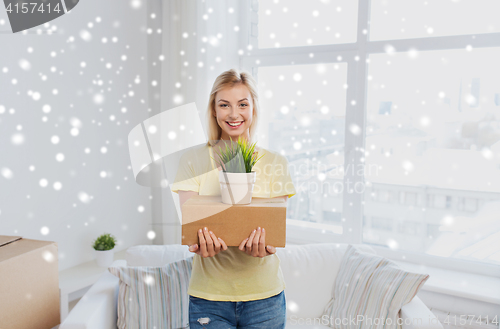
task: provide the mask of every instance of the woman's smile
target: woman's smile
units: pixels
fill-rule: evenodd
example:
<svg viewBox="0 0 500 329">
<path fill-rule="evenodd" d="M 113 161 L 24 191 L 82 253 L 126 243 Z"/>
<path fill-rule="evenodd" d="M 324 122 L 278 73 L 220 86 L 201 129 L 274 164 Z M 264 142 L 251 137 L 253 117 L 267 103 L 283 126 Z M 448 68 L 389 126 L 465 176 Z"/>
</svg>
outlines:
<svg viewBox="0 0 500 329">
<path fill-rule="evenodd" d="M 232 129 L 236 129 L 240 127 L 243 123 L 245 121 L 237 121 L 233 122 L 225 121 L 228 126 Z"/>
</svg>

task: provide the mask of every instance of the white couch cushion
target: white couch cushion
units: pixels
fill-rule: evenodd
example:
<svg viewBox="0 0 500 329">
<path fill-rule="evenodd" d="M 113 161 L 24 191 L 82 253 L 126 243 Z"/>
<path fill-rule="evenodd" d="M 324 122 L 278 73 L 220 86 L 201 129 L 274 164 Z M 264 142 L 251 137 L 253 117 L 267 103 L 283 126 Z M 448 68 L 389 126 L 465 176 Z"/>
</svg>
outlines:
<svg viewBox="0 0 500 329">
<path fill-rule="evenodd" d="M 320 317 L 325 307 L 332 295 L 335 278 L 340 266 L 340 262 L 347 248 L 348 244 L 328 243 L 317 243 L 319 244 L 296 245 L 288 245 L 284 248 L 277 248 L 277 254 L 280 259 L 280 265 L 286 284 L 285 293 L 287 301 L 287 319 L 294 315 L 296 319 L 310 317 Z M 187 245 L 170 244 L 172 245 L 141 245 L 128 248 L 126 254 L 127 266 L 160 266 L 189 257 L 193 257 L 195 253 L 189 252 Z M 377 254 L 370 246 L 354 244 L 359 249 L 368 253 Z"/>
<path fill-rule="evenodd" d="M 126 260 L 128 266 L 160 266 L 194 256 L 194 253 L 190 252 L 188 245 L 171 244 L 169 245 L 139 245 L 128 248 L 126 252 Z"/>
<path fill-rule="evenodd" d="M 192 269 L 192 258 L 187 258 L 161 266 L 110 266 L 108 271 L 119 278 L 119 289 L 117 305 L 118 320 L 116 324 L 118 329 L 141 328 L 172 329 L 189 328 L 189 301 L 187 292 Z"/>
<path fill-rule="evenodd" d="M 353 246 L 349 246 L 340 264 L 340 270 L 336 277 L 333 296 L 325 308 L 325 316 L 332 320 L 329 325 L 333 328 L 356 329 L 374 328 L 381 329 L 393 329 L 398 328 L 398 313 L 402 306 L 409 303 L 430 276 L 426 274 L 412 273 L 401 269 L 395 262 L 383 257 L 363 252 Z"/>
<path fill-rule="evenodd" d="M 277 254 L 280 259 L 280 264 L 286 285 L 285 292 L 287 303 L 287 317 L 289 322 L 292 315 L 297 320 L 301 318 L 320 318 L 323 312 L 325 306 L 332 297 L 333 288 L 336 276 L 338 272 L 341 260 L 347 248 L 348 244 L 324 243 L 317 244 L 297 245 L 288 245 L 284 248 L 277 248 Z M 370 253 L 375 254 L 375 252 L 370 246 L 364 245 L 355 245 L 361 250 Z"/>
</svg>

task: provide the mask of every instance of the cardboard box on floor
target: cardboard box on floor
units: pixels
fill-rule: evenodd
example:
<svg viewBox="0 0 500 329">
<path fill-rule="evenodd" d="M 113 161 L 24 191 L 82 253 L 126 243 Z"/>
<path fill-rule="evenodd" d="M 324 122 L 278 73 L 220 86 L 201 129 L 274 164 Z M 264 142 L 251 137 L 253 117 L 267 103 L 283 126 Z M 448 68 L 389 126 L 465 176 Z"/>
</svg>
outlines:
<svg viewBox="0 0 500 329">
<path fill-rule="evenodd" d="M 56 242 L 27 239 L 20 236 L 0 236 L 0 328 L 11 329 L 24 329 L 28 328 L 45 329 L 50 329 L 60 324 L 60 301 L 58 271 L 58 250 Z"/>
<path fill-rule="evenodd" d="M 227 246 L 239 246 L 242 241 L 250 235 L 252 231 L 258 227 L 265 228 L 266 233 L 265 244 L 277 247 L 285 247 L 286 239 L 286 202 L 281 198 L 252 198 L 252 203 L 245 205 L 231 205 L 222 203 L 221 196 L 209 196 L 195 195 L 187 200 L 182 206 L 182 245 L 199 244 L 198 233 L 198 229 L 206 227 L 223 240 Z"/>
</svg>

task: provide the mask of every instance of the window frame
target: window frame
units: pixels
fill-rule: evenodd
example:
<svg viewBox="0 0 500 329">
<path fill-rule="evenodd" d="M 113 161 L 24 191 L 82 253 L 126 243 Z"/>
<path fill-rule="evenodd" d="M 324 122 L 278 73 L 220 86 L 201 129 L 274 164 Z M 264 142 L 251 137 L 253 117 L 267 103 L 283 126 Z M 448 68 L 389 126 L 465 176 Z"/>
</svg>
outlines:
<svg viewBox="0 0 500 329">
<path fill-rule="evenodd" d="M 500 33 L 489 33 L 373 41 L 369 41 L 369 27 L 371 0 L 358 0 L 357 40 L 353 43 L 258 49 L 258 0 L 241 1 L 240 20 L 243 26 L 239 47 L 243 50 L 239 57 L 240 67 L 252 73 L 258 82 L 258 67 L 327 63 L 347 63 L 347 78 L 346 105 L 350 109 L 346 111 L 345 128 L 346 133 L 352 123 L 362 128 L 360 135 L 346 134 L 344 148 L 345 160 L 344 165 L 355 167 L 362 164 L 360 154 L 365 149 L 366 129 L 366 108 L 368 60 L 369 55 L 385 53 L 385 47 L 389 44 L 398 52 L 405 52 L 413 47 L 421 51 L 463 49 L 469 45 L 475 48 L 500 47 Z M 352 193 L 344 188 L 343 197 L 343 214 L 345 219 L 342 235 L 316 228 L 287 224 L 287 242 L 302 244 L 311 243 L 341 243 L 362 244 L 364 193 Z M 470 273 L 492 276 L 500 276 L 500 266 L 484 263 L 434 256 L 420 253 L 396 250 L 371 244 L 378 254 L 391 259 Z M 364 177 L 359 177 L 348 171 L 344 178 L 344 186 L 354 186 L 359 183 L 364 184 Z M 419 201 L 417 196 L 417 206 Z M 312 53 L 313 57 L 308 56 Z"/>
</svg>

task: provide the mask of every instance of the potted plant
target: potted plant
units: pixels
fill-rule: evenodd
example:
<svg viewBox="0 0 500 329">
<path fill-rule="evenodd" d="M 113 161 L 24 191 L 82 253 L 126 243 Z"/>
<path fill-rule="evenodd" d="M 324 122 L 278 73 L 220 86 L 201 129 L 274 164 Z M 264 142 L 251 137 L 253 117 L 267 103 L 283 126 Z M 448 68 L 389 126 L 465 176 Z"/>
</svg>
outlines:
<svg viewBox="0 0 500 329">
<path fill-rule="evenodd" d="M 222 169 L 219 173 L 219 180 L 221 187 L 221 192 L 222 202 L 226 204 L 250 204 L 252 199 L 252 194 L 256 178 L 256 172 L 251 170 L 255 164 L 262 156 L 258 159 L 254 151 L 255 143 L 249 146 L 247 140 L 239 136 L 237 142 L 233 142 L 230 136 L 231 147 L 226 144 L 226 150 L 221 150 L 220 159 L 220 165 Z"/>
<path fill-rule="evenodd" d="M 116 241 L 115 237 L 109 234 L 103 234 L 97 238 L 93 243 L 93 247 L 95 251 L 97 264 L 101 267 L 108 267 L 113 263 L 114 250 L 113 250 L 117 241 Z"/>
</svg>

